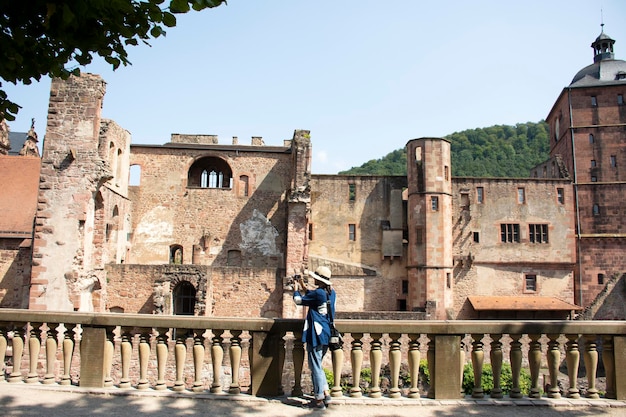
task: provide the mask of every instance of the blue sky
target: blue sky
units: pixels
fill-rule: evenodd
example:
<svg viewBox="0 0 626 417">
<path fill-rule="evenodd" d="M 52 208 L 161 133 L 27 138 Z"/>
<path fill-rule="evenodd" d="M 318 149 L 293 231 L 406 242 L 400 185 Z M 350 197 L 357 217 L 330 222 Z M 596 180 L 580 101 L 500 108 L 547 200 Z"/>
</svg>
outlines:
<svg viewBox="0 0 626 417">
<path fill-rule="evenodd" d="M 108 84 L 102 114 L 131 132 L 133 143 L 162 144 L 168 142 L 172 133 L 217 134 L 221 144 L 230 144 L 235 135 L 241 144 L 249 144 L 251 136 L 262 136 L 266 145 L 280 145 L 298 129 L 310 129 L 313 146 L 313 174 L 331 174 L 377 159 L 419 137 L 439 137 L 458 131 L 495 125 L 535 122 L 545 118 L 562 89 L 568 85 L 577 71 L 593 62 L 591 43 L 600 34 L 602 15 L 605 33 L 615 39 L 616 58 L 626 60 L 626 0 L 427 1 L 409 0 L 370 1 L 366 0 L 229 0 L 227 6 L 179 16 L 177 27 L 168 29 L 167 36 L 129 50 L 130 66 L 113 71 L 102 59 L 80 70 L 101 75 Z M 50 84 L 49 78 L 27 87 L 3 83 L 11 99 L 23 107 L 16 121 L 9 124 L 12 131 L 27 131 L 34 116 L 39 137 L 44 137 Z"/>
</svg>

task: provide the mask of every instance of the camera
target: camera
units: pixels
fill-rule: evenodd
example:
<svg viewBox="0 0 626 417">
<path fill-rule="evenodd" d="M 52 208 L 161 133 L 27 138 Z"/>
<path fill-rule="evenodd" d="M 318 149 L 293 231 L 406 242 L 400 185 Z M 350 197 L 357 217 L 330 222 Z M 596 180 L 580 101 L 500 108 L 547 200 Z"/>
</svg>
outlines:
<svg viewBox="0 0 626 417">
<path fill-rule="evenodd" d="M 285 288 L 290 291 L 294 289 L 295 285 L 296 282 L 305 284 L 308 283 L 308 277 L 305 276 L 304 279 L 300 274 L 296 274 L 292 276 L 287 278 L 287 282 L 285 284 Z"/>
</svg>

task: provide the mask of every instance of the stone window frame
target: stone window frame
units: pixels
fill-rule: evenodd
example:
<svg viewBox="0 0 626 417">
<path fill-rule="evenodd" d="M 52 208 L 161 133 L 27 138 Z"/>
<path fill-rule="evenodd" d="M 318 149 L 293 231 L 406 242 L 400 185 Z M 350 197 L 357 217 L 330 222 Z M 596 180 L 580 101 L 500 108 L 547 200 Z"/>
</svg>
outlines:
<svg viewBox="0 0 626 417">
<path fill-rule="evenodd" d="M 349 224 L 348 225 L 348 240 L 351 241 L 356 241 L 356 225 L 355 223 L 351 223 Z"/>
<path fill-rule="evenodd" d="M 524 273 L 523 276 L 524 281 L 523 282 L 523 293 L 539 293 L 539 282 L 537 274 L 533 273 Z"/>
<path fill-rule="evenodd" d="M 521 243 L 520 232 L 520 223 L 502 223 L 500 226 L 501 239 L 501 243 L 506 243 L 504 244 L 513 243 Z"/>
<path fill-rule="evenodd" d="M 182 265 L 184 262 L 184 250 L 182 245 L 178 244 L 173 244 L 169 246 L 169 264 L 175 265 L 180 264 Z M 177 253 L 180 253 L 180 263 L 176 262 Z"/>
<path fill-rule="evenodd" d="M 517 190 L 517 203 L 520 204 L 526 204 L 526 195 L 525 188 L 523 187 L 518 187 Z"/>
<path fill-rule="evenodd" d="M 217 189 L 232 190 L 234 174 L 231 166 L 226 160 L 218 156 L 210 155 L 205 155 L 195 159 L 188 169 L 187 182 L 187 188 L 202 189 Z"/>
<path fill-rule="evenodd" d="M 475 188 L 477 193 L 476 200 L 477 204 L 484 204 L 485 198 L 485 193 L 484 188 L 485 187 L 479 186 Z"/>
<path fill-rule="evenodd" d="M 431 211 L 439 211 L 439 200 L 438 196 L 431 196 Z"/>
<path fill-rule="evenodd" d="M 562 204 L 564 204 L 565 195 L 564 192 L 564 188 L 560 187 L 557 187 L 557 194 L 556 192 L 557 198 L 557 203 Z"/>
<path fill-rule="evenodd" d="M 356 184 L 354 183 L 350 183 L 348 184 L 349 188 L 348 195 L 348 200 L 349 202 L 353 202 L 356 201 Z"/>
<path fill-rule="evenodd" d="M 529 224 L 529 242 L 535 244 L 549 244 L 549 224 Z"/>
</svg>

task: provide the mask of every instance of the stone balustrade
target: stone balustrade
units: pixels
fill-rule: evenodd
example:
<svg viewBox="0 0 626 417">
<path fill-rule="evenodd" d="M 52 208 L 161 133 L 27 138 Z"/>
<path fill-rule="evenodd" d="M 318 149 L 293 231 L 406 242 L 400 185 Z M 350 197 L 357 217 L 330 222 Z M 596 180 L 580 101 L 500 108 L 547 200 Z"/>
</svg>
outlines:
<svg viewBox="0 0 626 417">
<path fill-rule="evenodd" d="M 67 385 L 78 382 L 80 386 L 126 388 L 238 394 L 244 391 L 253 396 L 283 396 L 283 370 L 289 369 L 291 388 L 290 395 L 303 395 L 302 379 L 306 349 L 301 341 L 302 319 L 261 319 L 115 314 L 74 313 L 0 309 L 0 367 L 9 383 L 18 382 Z M 472 362 L 474 373 L 473 398 L 484 398 L 481 376 L 484 363 L 490 363 L 493 370 L 494 386 L 489 395 L 493 398 L 503 398 L 499 377 L 503 363 L 510 363 L 512 376 L 511 399 L 522 398 L 520 375 L 522 368 L 528 368 L 531 378 L 530 398 L 548 397 L 591 398 L 626 399 L 626 375 L 616 371 L 626 365 L 626 321 L 437 321 L 383 320 L 336 320 L 336 326 L 346 335 L 344 349 L 331 352 L 334 383 L 331 389 L 331 396 L 411 398 L 455 399 L 461 397 L 463 364 Z M 422 358 L 427 359 L 430 381 L 428 392 L 421 392 L 418 385 L 419 363 Z M 367 365 L 371 368 L 371 382 L 367 390 L 360 387 L 361 370 Z M 383 393 L 380 376 L 382 367 L 388 364 L 391 374 L 390 385 Z M 409 388 L 399 386 L 401 364 L 407 364 L 411 383 Z M 601 365 L 604 370 L 605 388 L 603 394 L 596 388 L 597 372 Z M 567 370 L 569 386 L 560 388 L 557 378 L 564 366 Z M 540 372 L 546 365 L 548 373 L 547 391 L 543 393 L 540 384 Z M 584 391 L 577 386 L 580 364 L 584 364 L 586 382 Z M 245 367 L 250 382 L 243 391 L 240 380 Z M 349 369 L 351 386 L 342 386 L 340 378 Z M 230 383 L 225 383 L 225 363 L 229 364 Z M 206 366 L 211 368 L 211 381 L 207 381 Z"/>
</svg>

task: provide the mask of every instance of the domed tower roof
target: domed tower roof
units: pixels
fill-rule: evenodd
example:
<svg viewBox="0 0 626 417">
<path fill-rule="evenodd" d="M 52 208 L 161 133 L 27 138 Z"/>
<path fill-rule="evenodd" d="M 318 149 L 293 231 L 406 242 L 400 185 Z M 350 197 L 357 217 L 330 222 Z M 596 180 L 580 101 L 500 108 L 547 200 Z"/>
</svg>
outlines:
<svg viewBox="0 0 626 417">
<path fill-rule="evenodd" d="M 626 61 L 615 59 L 613 46 L 615 42 L 611 37 L 604 33 L 603 28 L 604 24 L 602 24 L 602 29 L 600 34 L 591 45 L 594 51 L 594 63 L 582 69 L 576 74 L 569 87 L 584 87 L 602 84 L 613 83 L 621 84 L 626 82 Z"/>
</svg>

